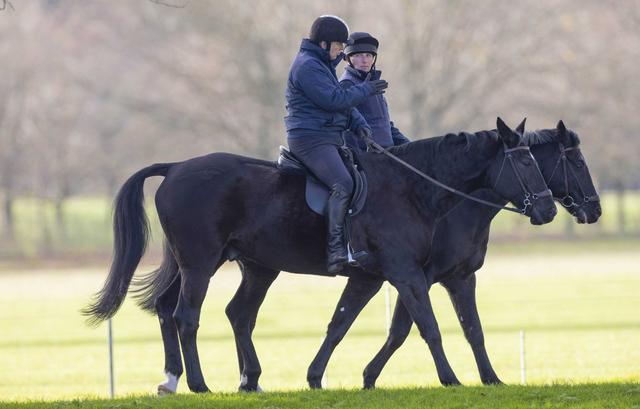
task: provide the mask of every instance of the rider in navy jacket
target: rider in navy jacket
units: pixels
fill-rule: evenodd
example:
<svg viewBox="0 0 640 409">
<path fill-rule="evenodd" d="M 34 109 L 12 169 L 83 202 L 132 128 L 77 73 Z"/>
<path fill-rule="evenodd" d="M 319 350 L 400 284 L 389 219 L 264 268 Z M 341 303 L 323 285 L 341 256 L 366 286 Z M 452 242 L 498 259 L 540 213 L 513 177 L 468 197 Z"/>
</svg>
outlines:
<svg viewBox="0 0 640 409">
<path fill-rule="evenodd" d="M 291 66 L 285 94 L 287 102 L 287 109 L 288 113 L 285 117 L 285 124 L 289 138 L 305 137 L 296 130 L 302 129 L 338 135 L 349 128 L 356 132 L 362 127 L 368 127 L 367 123 L 359 112 L 353 107 L 365 100 L 374 91 L 370 82 L 361 82 L 358 87 L 351 90 L 341 88 L 337 78 L 335 67 L 340 63 L 341 57 L 331 61 L 329 52 L 307 38 L 301 42 L 300 51 Z"/>
<path fill-rule="evenodd" d="M 362 82 L 347 89 L 343 89 L 338 82 L 335 67 L 342 59 L 342 51 L 348 39 L 348 27 L 340 18 L 333 16 L 321 16 L 315 20 L 311 28 L 309 39 L 303 40 L 299 52 L 291 66 L 286 89 L 287 111 L 285 122 L 290 149 L 318 178 L 330 188 L 330 195 L 327 204 L 328 241 L 327 252 L 327 269 L 330 274 L 336 274 L 341 271 L 347 260 L 347 252 L 344 240 L 344 220 L 353 187 L 353 182 L 338 150 L 344 143 L 344 135 L 349 129 L 362 138 L 371 137 L 371 129 L 358 111 L 353 108 L 363 101 L 370 95 L 381 92 L 388 86 L 383 80 Z"/>
<path fill-rule="evenodd" d="M 349 65 L 340 79 L 341 86 L 346 89 L 369 80 L 379 80 L 381 76 L 381 71 L 375 69 L 375 63 L 379 41 L 369 34 L 362 32 L 354 32 L 349 37 L 349 44 L 346 48 L 347 60 Z M 371 127 L 374 141 L 385 148 L 410 142 L 394 125 L 390 118 L 388 105 L 383 94 L 376 94 L 368 97 L 356 107 Z M 356 141 L 350 133 L 346 139 L 351 147 L 366 150 L 366 145 L 362 140 Z M 365 65 L 354 64 L 354 58 L 364 58 L 365 56 L 369 59 Z M 366 68 L 365 71 L 359 68 Z"/>
</svg>

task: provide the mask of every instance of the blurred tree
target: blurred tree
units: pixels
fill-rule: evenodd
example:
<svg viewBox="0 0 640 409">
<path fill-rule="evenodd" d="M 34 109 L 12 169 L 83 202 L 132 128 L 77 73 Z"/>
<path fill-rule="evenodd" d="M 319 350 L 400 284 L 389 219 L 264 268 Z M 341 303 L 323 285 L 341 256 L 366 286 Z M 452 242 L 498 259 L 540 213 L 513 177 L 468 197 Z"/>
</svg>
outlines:
<svg viewBox="0 0 640 409">
<path fill-rule="evenodd" d="M 55 204 L 59 232 L 64 232 L 64 201 L 76 194 L 106 194 L 111 197 L 129 174 L 150 162 L 176 161 L 214 151 L 226 151 L 274 159 L 277 145 L 286 141 L 283 123 L 287 71 L 314 17 L 324 13 L 343 15 L 354 31 L 370 31 L 381 40 L 379 64 L 390 84 L 387 94 L 394 122 L 413 139 L 454 131 L 491 128 L 498 114 L 515 123 L 528 115 L 530 127 L 549 128 L 561 118 L 580 134 L 591 169 L 601 189 L 640 189 L 640 140 L 634 136 L 640 124 L 640 87 L 636 73 L 640 60 L 640 1 L 525 0 L 518 3 L 426 0 L 325 2 L 312 4 L 291 0 L 189 2 L 183 7 L 166 7 L 153 1 L 136 2 L 42 0 L 24 3 L 10 12 L 0 14 L 0 33 L 6 41 L 0 42 L 0 187 L 2 236 L 14 236 L 14 198 L 27 194 Z"/>
</svg>

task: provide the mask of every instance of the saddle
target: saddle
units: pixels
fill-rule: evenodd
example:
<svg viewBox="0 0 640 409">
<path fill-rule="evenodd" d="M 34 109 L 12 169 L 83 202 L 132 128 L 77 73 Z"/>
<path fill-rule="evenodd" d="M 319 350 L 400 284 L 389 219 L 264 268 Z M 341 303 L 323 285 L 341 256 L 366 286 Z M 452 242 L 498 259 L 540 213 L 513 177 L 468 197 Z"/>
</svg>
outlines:
<svg viewBox="0 0 640 409">
<path fill-rule="evenodd" d="M 292 169 L 302 171 L 306 176 L 305 199 L 308 206 L 312 211 L 320 215 L 324 216 L 329 196 L 329 188 L 323 183 L 291 152 L 285 146 L 280 146 L 279 151 L 279 157 L 277 163 L 278 169 Z M 348 156 L 346 163 L 348 169 L 352 176 L 354 183 L 354 191 L 351 198 L 347 215 L 352 216 L 356 214 L 361 210 L 365 203 L 367 194 L 367 180 L 364 172 L 361 170 L 353 159 L 350 151 L 346 154 L 341 153 L 343 157 Z"/>
</svg>

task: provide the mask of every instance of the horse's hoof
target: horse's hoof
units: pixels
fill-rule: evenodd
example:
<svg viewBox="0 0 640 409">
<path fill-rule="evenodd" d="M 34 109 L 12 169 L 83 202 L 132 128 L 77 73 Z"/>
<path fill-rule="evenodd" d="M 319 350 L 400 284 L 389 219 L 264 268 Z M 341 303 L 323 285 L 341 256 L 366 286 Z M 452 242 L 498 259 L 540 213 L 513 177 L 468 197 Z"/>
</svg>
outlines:
<svg viewBox="0 0 640 409">
<path fill-rule="evenodd" d="M 321 377 L 312 377 L 307 379 L 308 380 L 308 384 L 311 390 L 312 389 L 322 389 Z"/>
<path fill-rule="evenodd" d="M 441 381 L 441 384 L 446 387 L 458 386 L 462 386 L 462 385 L 458 379 L 454 378 L 455 379 Z"/>
<path fill-rule="evenodd" d="M 157 392 L 158 396 L 165 396 L 172 395 L 176 393 L 176 391 L 172 390 L 166 386 L 162 384 L 157 386 Z"/>
<path fill-rule="evenodd" d="M 193 387 L 189 387 L 192 392 L 197 393 L 207 393 L 211 392 L 207 386 L 205 385 L 207 384 L 201 384 L 203 385 L 198 385 Z"/>
<path fill-rule="evenodd" d="M 498 386 L 505 385 L 499 378 L 495 377 L 496 378 L 490 378 L 482 380 L 482 383 L 485 385 L 496 385 Z"/>
<path fill-rule="evenodd" d="M 257 393 L 261 393 L 264 391 L 263 390 L 259 385 L 259 384 L 255 387 L 251 387 L 246 384 L 242 384 L 238 387 L 238 391 L 241 392 L 245 392 L 249 393 L 253 392 Z"/>
<path fill-rule="evenodd" d="M 366 375 L 363 378 L 363 389 L 375 389 L 375 385 L 377 378 L 378 377 L 374 377 Z"/>
</svg>

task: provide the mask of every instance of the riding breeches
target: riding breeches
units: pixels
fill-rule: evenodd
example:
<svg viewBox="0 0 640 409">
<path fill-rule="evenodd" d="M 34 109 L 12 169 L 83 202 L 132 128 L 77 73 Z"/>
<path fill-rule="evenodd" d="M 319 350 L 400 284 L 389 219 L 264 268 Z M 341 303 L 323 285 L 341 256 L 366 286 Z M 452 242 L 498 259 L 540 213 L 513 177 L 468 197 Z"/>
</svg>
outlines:
<svg viewBox="0 0 640 409">
<path fill-rule="evenodd" d="M 352 193 L 354 186 L 353 181 L 351 176 L 347 169 L 339 152 L 340 146 L 330 142 L 326 143 L 316 141 L 311 141 L 307 138 L 289 138 L 288 142 L 291 152 L 305 164 L 317 178 L 330 188 L 337 184 L 341 185 L 347 192 Z"/>
</svg>

